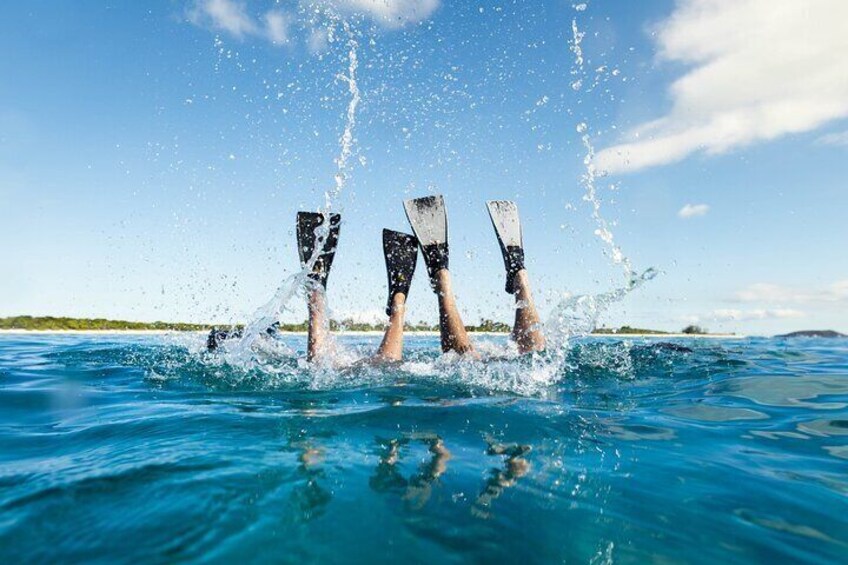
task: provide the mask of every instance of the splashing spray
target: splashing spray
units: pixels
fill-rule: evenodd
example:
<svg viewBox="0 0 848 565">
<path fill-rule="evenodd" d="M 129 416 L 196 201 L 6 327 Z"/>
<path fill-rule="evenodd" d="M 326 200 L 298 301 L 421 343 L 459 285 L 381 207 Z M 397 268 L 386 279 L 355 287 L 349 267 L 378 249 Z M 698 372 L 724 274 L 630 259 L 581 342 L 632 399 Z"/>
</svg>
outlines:
<svg viewBox="0 0 848 565">
<path fill-rule="evenodd" d="M 604 244 L 604 254 L 609 257 L 613 264 L 622 269 L 625 279 L 624 286 L 603 294 L 570 296 L 561 301 L 554 309 L 546 325 L 546 332 L 549 342 L 558 349 L 565 350 L 571 337 L 588 335 L 594 330 L 601 315 L 607 310 L 645 282 L 652 279 L 659 273 L 651 267 L 640 275 L 634 270 L 630 261 L 616 242 L 609 223 L 602 214 L 602 204 L 597 187 L 597 181 L 604 174 L 595 167 L 595 151 L 591 138 L 588 121 L 584 119 L 575 126 L 585 150 L 583 159 L 584 171 L 579 182 L 584 190 L 583 200 L 591 206 L 591 216 L 595 224 L 594 234 Z M 577 92 L 582 92 L 584 81 L 587 77 L 582 42 L 586 33 L 581 31 L 575 14 L 571 27 L 572 35 L 568 45 L 574 57 L 571 72 L 572 77 L 571 88 Z M 575 11 L 582 14 L 587 8 L 587 3 L 574 4 Z"/>
<path fill-rule="evenodd" d="M 246 327 L 241 339 L 226 349 L 227 360 L 236 364 L 247 366 L 255 361 L 254 348 L 258 338 L 266 334 L 266 329 L 279 320 L 285 312 L 292 312 L 291 303 L 295 296 L 299 296 L 308 284 L 308 276 L 322 252 L 326 240 L 330 232 L 330 221 L 323 221 L 315 230 L 315 245 L 312 255 L 305 263 L 300 271 L 284 279 L 270 300 L 255 312 L 251 323 Z M 333 186 L 325 192 L 324 205 L 318 210 L 327 220 L 331 212 L 338 207 L 337 202 L 350 177 L 350 159 L 353 154 L 356 142 L 355 131 L 357 110 L 361 100 L 361 94 L 357 80 L 359 44 L 354 30 L 348 21 L 329 11 L 328 16 L 331 21 L 331 29 L 340 24 L 347 39 L 347 74 L 341 73 L 337 75 L 337 79 L 346 84 L 350 96 L 346 111 L 344 128 L 339 140 L 339 154 L 334 160 L 336 167 Z"/>
</svg>

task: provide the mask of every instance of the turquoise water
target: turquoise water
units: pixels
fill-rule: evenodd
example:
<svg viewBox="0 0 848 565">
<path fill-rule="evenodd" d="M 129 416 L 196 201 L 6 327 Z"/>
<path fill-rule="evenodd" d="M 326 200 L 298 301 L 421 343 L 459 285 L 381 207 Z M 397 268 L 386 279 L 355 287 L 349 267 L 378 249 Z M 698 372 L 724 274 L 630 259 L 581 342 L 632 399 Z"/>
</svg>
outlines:
<svg viewBox="0 0 848 565">
<path fill-rule="evenodd" d="M 110 561 L 389 562 L 521 561 L 525 563 L 744 562 L 845 562 L 848 544 L 848 340 L 673 340 L 691 350 L 642 341 L 578 340 L 552 374 L 543 360 L 509 359 L 480 364 L 438 360 L 435 338 L 408 338 L 409 363 L 393 369 L 308 372 L 293 356 L 278 358 L 279 372 L 235 370 L 201 354 L 201 336 L 160 337 L 0 335 L 0 562 Z M 373 351 L 377 338 L 343 338 L 347 349 Z M 296 354 L 304 348 L 303 338 L 291 337 L 287 344 Z"/>
</svg>

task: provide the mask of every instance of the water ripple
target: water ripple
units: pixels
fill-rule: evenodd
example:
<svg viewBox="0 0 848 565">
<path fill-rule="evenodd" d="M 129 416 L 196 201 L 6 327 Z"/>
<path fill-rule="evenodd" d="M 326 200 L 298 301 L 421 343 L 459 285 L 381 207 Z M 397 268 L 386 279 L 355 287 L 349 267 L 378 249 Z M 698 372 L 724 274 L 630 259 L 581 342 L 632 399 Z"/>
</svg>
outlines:
<svg viewBox="0 0 848 565">
<path fill-rule="evenodd" d="M 439 357 L 435 339 L 411 337 L 407 362 L 391 368 L 356 367 L 312 370 L 295 355 L 278 359 L 272 370 L 234 368 L 202 352 L 202 336 L 164 337 L 0 336 L 0 558 L 5 562 L 105 560 L 132 561 L 336 561 L 342 554 L 355 561 L 456 560 L 750 562 L 838 562 L 845 556 L 848 441 L 848 348 L 843 341 L 754 339 L 730 342 L 578 340 L 566 350 L 529 358 L 513 358 L 496 338 L 482 348 L 495 358 L 469 363 Z M 373 338 L 340 340 L 353 358 L 374 348 Z M 302 338 L 291 337 L 286 349 L 302 353 Z"/>
</svg>

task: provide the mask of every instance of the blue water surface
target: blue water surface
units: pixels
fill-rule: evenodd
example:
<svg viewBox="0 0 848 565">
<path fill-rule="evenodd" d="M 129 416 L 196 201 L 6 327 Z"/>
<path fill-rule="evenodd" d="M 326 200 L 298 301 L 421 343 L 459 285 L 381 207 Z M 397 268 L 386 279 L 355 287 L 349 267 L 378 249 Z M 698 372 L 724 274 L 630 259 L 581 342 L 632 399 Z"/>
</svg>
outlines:
<svg viewBox="0 0 848 565">
<path fill-rule="evenodd" d="M 295 354 L 275 360 L 281 371 L 235 369 L 201 352 L 203 336 L 0 335 L 0 563 L 97 561 L 118 562 L 341 562 L 706 563 L 846 562 L 848 547 L 848 341 L 816 339 L 672 340 L 587 339 L 573 343 L 559 364 L 531 358 L 459 363 L 439 358 L 435 337 L 407 338 L 408 363 L 393 368 L 311 369 L 302 362 L 303 337 L 284 338 Z M 373 351 L 379 338 L 341 338 L 348 351 Z"/>
</svg>

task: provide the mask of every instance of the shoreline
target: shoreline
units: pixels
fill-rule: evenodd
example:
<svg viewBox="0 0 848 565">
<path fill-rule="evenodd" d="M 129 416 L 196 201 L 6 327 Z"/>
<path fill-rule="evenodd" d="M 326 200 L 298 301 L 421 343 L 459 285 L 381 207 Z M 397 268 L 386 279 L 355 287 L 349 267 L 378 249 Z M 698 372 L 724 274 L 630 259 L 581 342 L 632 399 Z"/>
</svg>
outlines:
<svg viewBox="0 0 848 565">
<path fill-rule="evenodd" d="M 36 330 L 14 329 L 0 329 L 0 335 L 140 335 L 181 335 L 196 334 L 205 336 L 208 332 L 204 330 L 190 331 L 162 330 Z M 612 333 L 604 333 L 602 334 L 591 334 L 585 337 L 600 338 L 645 338 L 660 339 L 664 338 L 709 339 L 743 339 L 750 336 L 734 334 L 693 334 L 671 333 L 664 334 Z M 340 331 L 333 334 L 344 336 L 383 336 L 383 331 Z M 405 335 L 416 336 L 440 336 L 438 331 L 408 331 Z M 469 332 L 470 336 L 507 336 L 510 334 L 503 332 Z M 282 331 L 278 334 L 292 336 L 306 336 L 307 332 L 292 332 Z"/>
</svg>

